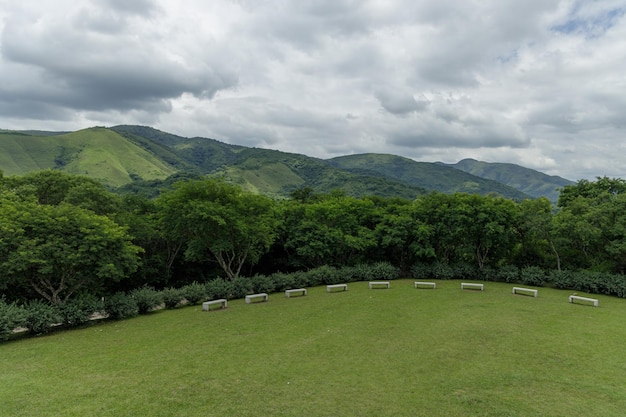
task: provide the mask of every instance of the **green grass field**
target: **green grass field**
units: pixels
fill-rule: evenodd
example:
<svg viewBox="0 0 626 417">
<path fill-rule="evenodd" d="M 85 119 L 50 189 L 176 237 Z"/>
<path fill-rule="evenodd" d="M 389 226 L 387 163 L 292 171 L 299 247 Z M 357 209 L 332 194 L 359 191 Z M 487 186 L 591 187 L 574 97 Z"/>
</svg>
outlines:
<svg viewBox="0 0 626 417">
<path fill-rule="evenodd" d="M 0 416 L 440 416 L 623 416 L 626 411 L 626 325 L 626 300 L 599 296 L 600 308 L 567 303 L 570 292 L 541 288 L 538 298 L 511 294 L 511 285 L 485 282 L 485 292 L 461 290 L 459 281 L 438 281 L 438 289 L 414 289 L 411 280 L 393 281 L 391 289 L 369 290 L 366 282 L 351 283 L 347 292 L 327 293 L 325 287 L 310 288 L 307 296 L 286 299 L 283 294 L 271 294 L 268 303 L 245 304 L 243 300 L 229 301 L 229 309 L 202 313 L 200 305 L 156 313 L 121 322 L 102 323 L 85 328 L 0 344 Z"/>
</svg>

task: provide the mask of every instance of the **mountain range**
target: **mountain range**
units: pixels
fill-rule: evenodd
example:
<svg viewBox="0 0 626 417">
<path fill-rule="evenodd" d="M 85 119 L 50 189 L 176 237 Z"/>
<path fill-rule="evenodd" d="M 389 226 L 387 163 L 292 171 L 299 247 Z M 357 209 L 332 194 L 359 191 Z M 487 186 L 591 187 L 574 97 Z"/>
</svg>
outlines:
<svg viewBox="0 0 626 417">
<path fill-rule="evenodd" d="M 213 139 L 197 137 L 189 138 L 178 136 L 145 126 L 120 125 L 109 128 L 95 127 L 73 132 L 21 131 L 0 130 L 0 169 L 6 175 L 21 175 L 38 170 L 57 169 L 68 173 L 85 175 L 98 179 L 110 188 L 156 195 L 159 189 L 167 186 L 179 179 L 218 176 L 241 185 L 244 189 L 277 197 L 285 197 L 298 188 L 311 187 L 315 192 L 326 193 L 339 190 L 348 195 L 412 198 L 433 191 L 448 193 L 461 192 L 498 195 L 517 200 L 544 196 L 556 203 L 561 188 L 574 182 L 517 165 L 501 163 L 490 163 L 467 159 L 454 164 L 421 162 L 395 155 L 374 153 L 342 156 L 330 159 L 321 159 L 299 154 L 229 144 Z"/>
</svg>

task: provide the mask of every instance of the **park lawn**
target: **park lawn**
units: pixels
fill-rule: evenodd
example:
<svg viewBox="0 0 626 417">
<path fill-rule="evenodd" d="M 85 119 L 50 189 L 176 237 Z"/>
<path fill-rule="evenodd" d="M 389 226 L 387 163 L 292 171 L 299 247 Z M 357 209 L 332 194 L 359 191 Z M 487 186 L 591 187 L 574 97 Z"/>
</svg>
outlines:
<svg viewBox="0 0 626 417">
<path fill-rule="evenodd" d="M 623 416 L 626 409 L 626 364 L 624 353 L 626 300 L 598 295 L 600 308 L 567 303 L 568 291 L 540 288 L 538 298 L 511 294 L 511 284 L 485 282 L 485 291 L 461 290 L 459 281 L 437 281 L 437 289 L 415 289 L 409 279 L 391 282 L 391 289 L 369 289 L 366 282 L 350 283 L 348 292 L 327 293 L 325 287 L 310 288 L 307 296 L 287 298 L 282 294 L 271 294 L 268 303 L 245 304 L 243 300 L 230 300 L 228 309 L 203 312 L 199 306 L 162 311 L 124 321 L 103 323 L 88 327 L 0 344 L 0 415 L 17 416 L 401 416 L 563 416 L 580 415 Z"/>
</svg>

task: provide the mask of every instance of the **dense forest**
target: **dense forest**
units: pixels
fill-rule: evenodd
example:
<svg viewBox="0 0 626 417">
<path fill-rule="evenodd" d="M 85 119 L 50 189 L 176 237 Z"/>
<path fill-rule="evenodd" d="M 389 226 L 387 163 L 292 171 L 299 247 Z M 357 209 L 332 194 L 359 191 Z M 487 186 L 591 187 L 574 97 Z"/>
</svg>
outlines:
<svg viewBox="0 0 626 417">
<path fill-rule="evenodd" d="M 299 282 L 307 284 L 340 281 L 357 268 L 393 272 L 392 276 L 447 279 L 459 278 L 517 282 L 626 296 L 626 181 L 604 177 L 593 181 L 582 180 L 563 188 L 556 206 L 544 198 L 515 201 L 495 196 L 433 192 L 411 200 L 376 197 L 355 198 L 341 192 L 317 193 L 311 188 L 298 189 L 287 199 L 274 199 L 242 190 L 239 186 L 215 179 L 184 179 L 153 198 L 135 194 L 112 193 L 94 179 L 50 170 L 19 176 L 0 176 L 0 316 L 10 317 L 9 312 L 29 306 L 41 317 L 44 311 L 81 310 L 80 303 L 135 293 L 135 300 L 147 292 L 164 292 L 201 285 L 240 285 L 239 294 L 272 277 L 316 271 L 317 278 Z M 17 323 L 6 320 L 0 327 L 10 328 Z"/>
</svg>

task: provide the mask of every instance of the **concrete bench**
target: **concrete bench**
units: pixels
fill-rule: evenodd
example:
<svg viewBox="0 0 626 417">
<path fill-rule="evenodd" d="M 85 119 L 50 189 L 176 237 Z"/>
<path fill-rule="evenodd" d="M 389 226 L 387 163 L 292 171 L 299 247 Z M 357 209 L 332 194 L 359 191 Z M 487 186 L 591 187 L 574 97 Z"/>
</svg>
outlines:
<svg viewBox="0 0 626 417">
<path fill-rule="evenodd" d="M 413 283 L 415 288 L 424 287 L 429 287 L 435 289 L 436 287 L 436 283 L 434 282 L 421 282 L 417 281 Z"/>
<path fill-rule="evenodd" d="M 225 299 L 218 299 L 214 300 L 208 301 L 202 303 L 202 307 L 203 311 L 210 311 L 210 306 L 220 304 L 220 308 L 225 309 L 223 308 L 227 308 L 227 300 Z"/>
<path fill-rule="evenodd" d="M 523 295 L 531 295 L 531 293 L 534 297 L 538 297 L 538 290 L 534 289 L 519 287 L 514 287 L 512 288 L 512 292 L 513 294 L 517 294 L 519 293 Z"/>
<path fill-rule="evenodd" d="M 268 294 L 266 293 L 259 293 L 257 294 L 246 295 L 245 298 L 245 302 L 246 304 L 250 304 L 252 300 L 258 298 L 262 298 L 262 301 L 268 301 Z"/>
<path fill-rule="evenodd" d="M 369 282 L 369 289 L 371 289 L 374 287 L 384 287 L 388 289 L 390 288 L 390 282 L 386 281 L 372 281 L 374 282 Z"/>
<path fill-rule="evenodd" d="M 301 288 L 297 289 L 291 289 L 285 290 L 285 296 L 288 298 L 290 298 L 291 294 L 295 294 L 300 293 L 304 296 L 308 295 L 307 294 L 307 290 L 304 288 Z"/>
<path fill-rule="evenodd" d="M 331 284 L 333 285 L 328 285 L 326 286 L 327 292 L 331 292 L 332 289 L 338 289 L 340 288 L 347 292 L 348 288 L 347 284 Z"/>
<path fill-rule="evenodd" d="M 593 306 L 598 307 L 599 303 L 598 299 L 596 299 L 584 297 L 572 295 L 570 295 L 569 298 L 569 302 L 572 303 L 576 300 L 577 301 L 589 302 L 593 303 Z"/>
<path fill-rule="evenodd" d="M 477 289 L 481 291 L 485 290 L 484 289 L 484 284 L 478 283 L 461 283 L 461 289 Z"/>
</svg>

